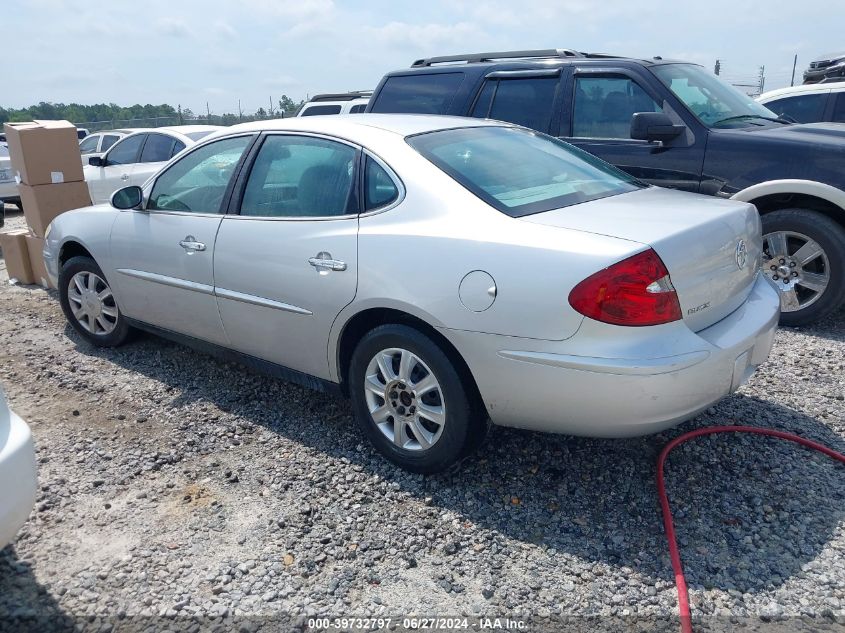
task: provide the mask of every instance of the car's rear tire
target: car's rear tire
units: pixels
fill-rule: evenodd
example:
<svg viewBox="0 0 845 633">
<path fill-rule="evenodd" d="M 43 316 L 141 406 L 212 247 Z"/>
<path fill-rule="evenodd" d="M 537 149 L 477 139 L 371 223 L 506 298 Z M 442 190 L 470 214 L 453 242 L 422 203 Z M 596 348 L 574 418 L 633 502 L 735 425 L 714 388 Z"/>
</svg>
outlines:
<svg viewBox="0 0 845 633">
<path fill-rule="evenodd" d="M 120 309 L 103 272 L 94 260 L 89 257 L 78 256 L 71 258 L 62 265 L 59 274 L 58 286 L 61 307 L 70 325 L 84 338 L 93 344 L 102 347 L 115 347 L 125 342 L 131 333 L 132 329 Z"/>
<path fill-rule="evenodd" d="M 775 282 L 781 294 L 781 312 L 780 324 L 787 326 L 801 326 L 808 325 L 830 314 L 842 305 L 845 300 L 845 228 L 829 217 L 819 212 L 805 209 L 781 209 L 764 214 L 761 219 L 764 239 L 762 272 Z"/>
<path fill-rule="evenodd" d="M 430 338 L 412 327 L 395 323 L 376 327 L 362 337 L 352 355 L 349 370 L 349 390 L 356 418 L 363 432 L 377 449 L 388 459 L 405 470 L 426 474 L 441 472 L 459 461 L 471 447 L 477 446 L 486 429 L 485 418 L 473 404 L 472 392 L 461 378 L 461 373 L 443 350 Z"/>
</svg>

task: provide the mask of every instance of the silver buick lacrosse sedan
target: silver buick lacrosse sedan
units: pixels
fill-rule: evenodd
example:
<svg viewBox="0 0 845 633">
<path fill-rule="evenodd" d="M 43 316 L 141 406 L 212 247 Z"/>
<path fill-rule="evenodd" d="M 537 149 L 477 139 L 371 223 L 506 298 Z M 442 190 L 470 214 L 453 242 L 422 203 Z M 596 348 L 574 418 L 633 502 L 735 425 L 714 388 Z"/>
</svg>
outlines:
<svg viewBox="0 0 845 633">
<path fill-rule="evenodd" d="M 651 187 L 561 141 L 510 124 L 450 117 L 369 114 L 264 121 L 227 128 L 174 158 L 142 186 L 121 189 L 105 204 L 64 213 L 51 224 L 43 254 L 71 326 L 95 345 L 117 346 L 136 329 L 148 330 L 310 387 L 337 391 L 349 396 L 362 431 L 383 455 L 407 470 L 429 473 L 447 468 L 478 445 L 490 423 L 549 432 L 612 437 L 652 433 L 684 421 L 738 388 L 769 355 L 779 314 L 779 296 L 759 273 L 761 233 L 758 215 L 751 205 Z"/>
</svg>

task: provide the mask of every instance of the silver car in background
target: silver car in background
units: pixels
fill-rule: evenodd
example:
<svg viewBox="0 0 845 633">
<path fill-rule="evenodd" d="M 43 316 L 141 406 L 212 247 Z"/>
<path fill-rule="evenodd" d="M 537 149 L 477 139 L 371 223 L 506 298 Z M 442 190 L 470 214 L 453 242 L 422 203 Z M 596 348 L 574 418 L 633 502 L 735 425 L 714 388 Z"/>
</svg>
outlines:
<svg viewBox="0 0 845 633">
<path fill-rule="evenodd" d="M 119 345 L 137 326 L 309 386 L 347 393 L 363 431 L 385 456 L 412 472 L 435 472 L 452 465 L 481 441 L 488 423 L 552 432 L 614 437 L 652 433 L 686 420 L 738 388 L 769 355 L 779 313 L 778 291 L 758 273 L 761 250 L 760 222 L 753 205 L 650 187 L 564 142 L 512 125 L 463 118 L 366 114 L 258 122 L 231 127 L 176 157 L 143 186 L 116 191 L 111 203 L 65 213 L 52 222 L 44 254 L 70 324 L 85 338 L 98 345 Z"/>
</svg>

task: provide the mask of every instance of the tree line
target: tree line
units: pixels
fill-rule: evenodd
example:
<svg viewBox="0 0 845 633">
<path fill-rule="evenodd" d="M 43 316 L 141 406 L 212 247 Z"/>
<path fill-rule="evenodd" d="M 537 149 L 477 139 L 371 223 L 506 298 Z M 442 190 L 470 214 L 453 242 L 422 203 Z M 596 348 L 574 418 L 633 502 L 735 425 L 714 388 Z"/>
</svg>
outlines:
<svg viewBox="0 0 845 633">
<path fill-rule="evenodd" d="M 168 104 L 155 105 L 149 104 L 145 105 L 137 104 L 128 107 L 115 104 L 98 104 L 90 105 L 41 102 L 36 105 L 18 109 L 0 107 L 0 123 L 29 121 L 37 119 L 50 120 L 64 119 L 76 124 L 97 122 L 124 121 L 166 118 L 185 123 L 206 118 L 203 113 L 195 113 L 188 108 L 174 107 Z M 291 116 L 305 101 L 296 102 L 285 94 L 278 102 L 278 108 L 260 108 L 255 114 L 248 114 L 249 118 L 261 118 Z M 245 112 L 212 115 L 214 119 L 221 120 L 226 124 L 233 124 L 244 118 Z"/>
</svg>

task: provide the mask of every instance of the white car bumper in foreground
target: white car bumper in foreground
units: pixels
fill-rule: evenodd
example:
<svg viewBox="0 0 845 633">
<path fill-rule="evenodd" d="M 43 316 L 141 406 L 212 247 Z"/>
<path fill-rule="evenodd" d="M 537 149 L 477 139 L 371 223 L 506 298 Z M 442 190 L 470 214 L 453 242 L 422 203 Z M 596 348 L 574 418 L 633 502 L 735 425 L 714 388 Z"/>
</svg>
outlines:
<svg viewBox="0 0 845 633">
<path fill-rule="evenodd" d="M 491 419 L 494 424 L 551 432 L 598 437 L 626 437 L 657 432 L 689 419 L 738 388 L 770 354 L 779 316 L 779 297 L 776 289 L 759 275 L 746 302 L 731 314 L 706 329 L 694 333 L 681 321 L 654 327 L 618 327 L 585 319 L 578 332 L 565 341 L 544 341 L 441 329 L 457 348 L 471 369 Z"/>
<path fill-rule="evenodd" d="M 30 430 L 26 423 L 7 407 L 2 390 L 0 390 L 0 548 L 11 542 L 19 528 L 25 523 L 35 502 L 37 490 L 37 477 L 34 447 Z"/>
</svg>

